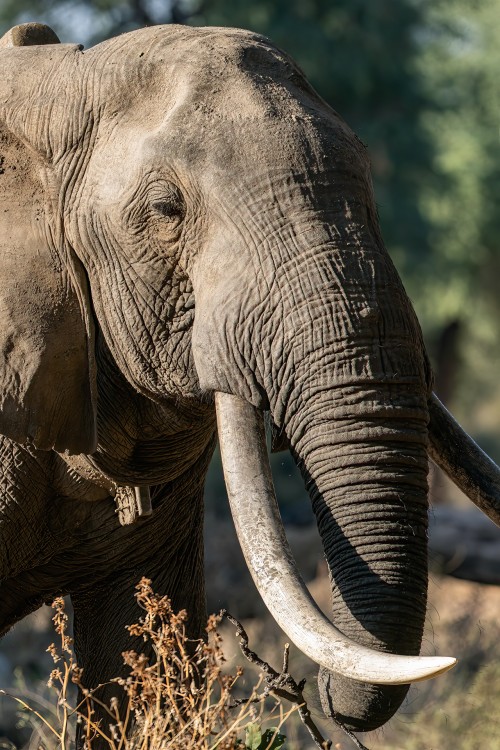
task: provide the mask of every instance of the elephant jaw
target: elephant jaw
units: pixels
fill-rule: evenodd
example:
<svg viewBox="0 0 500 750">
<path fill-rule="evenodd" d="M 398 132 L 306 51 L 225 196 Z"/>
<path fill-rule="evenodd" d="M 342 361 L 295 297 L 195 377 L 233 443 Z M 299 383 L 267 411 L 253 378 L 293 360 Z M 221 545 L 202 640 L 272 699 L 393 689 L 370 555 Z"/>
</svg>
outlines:
<svg viewBox="0 0 500 750">
<path fill-rule="evenodd" d="M 313 601 L 298 571 L 285 535 L 275 496 L 267 454 L 262 414 L 241 398 L 218 392 L 215 397 L 221 455 L 229 499 L 239 541 L 247 563 L 259 592 L 275 620 L 300 650 L 321 666 L 343 676 L 362 682 L 391 685 L 405 684 L 430 678 L 449 670 L 457 661 L 451 657 L 430 657 L 408 656 L 383 653 L 355 643 L 331 624 Z"/>
</svg>

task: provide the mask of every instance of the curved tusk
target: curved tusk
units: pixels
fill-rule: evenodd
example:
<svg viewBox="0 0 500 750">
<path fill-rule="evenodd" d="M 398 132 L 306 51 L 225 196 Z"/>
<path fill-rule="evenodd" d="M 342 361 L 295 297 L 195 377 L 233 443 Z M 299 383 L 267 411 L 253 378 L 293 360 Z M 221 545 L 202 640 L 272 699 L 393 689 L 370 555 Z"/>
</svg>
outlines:
<svg viewBox="0 0 500 750">
<path fill-rule="evenodd" d="M 444 470 L 456 485 L 496 524 L 500 527 L 500 469 L 492 460 L 461 427 L 433 393 L 429 403 L 430 420 L 429 425 L 430 455 L 437 465 Z"/>
<path fill-rule="evenodd" d="M 444 672 L 454 666 L 456 659 L 445 657 L 400 656 L 379 652 L 357 644 L 334 627 L 319 609 L 310 595 L 298 571 L 285 535 L 275 495 L 266 447 L 263 415 L 250 404 L 238 397 L 218 392 L 215 396 L 220 446 L 226 484 L 233 517 L 240 544 L 253 579 L 267 607 L 278 624 L 299 649 L 317 663 L 330 670 L 358 681 L 383 684 L 403 684 L 427 679 Z"/>
</svg>

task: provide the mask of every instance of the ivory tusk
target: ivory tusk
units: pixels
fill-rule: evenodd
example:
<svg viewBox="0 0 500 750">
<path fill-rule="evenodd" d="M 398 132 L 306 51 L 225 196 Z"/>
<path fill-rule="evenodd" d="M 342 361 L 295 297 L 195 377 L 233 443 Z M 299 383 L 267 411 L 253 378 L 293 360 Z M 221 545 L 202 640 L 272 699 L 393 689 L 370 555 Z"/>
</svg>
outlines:
<svg viewBox="0 0 500 750">
<path fill-rule="evenodd" d="M 275 495 L 266 447 L 263 415 L 251 405 L 239 397 L 218 392 L 215 397 L 221 455 L 228 495 L 239 541 L 253 579 L 267 607 L 278 624 L 300 650 L 321 666 L 352 679 L 364 682 L 383 684 L 402 684 L 424 680 L 444 672 L 454 666 L 456 659 L 449 657 L 426 657 L 393 655 L 376 651 L 357 644 L 335 628 L 319 609 L 309 593 L 298 571 L 285 535 Z"/>
<path fill-rule="evenodd" d="M 435 462 L 469 498 L 496 524 L 500 527 L 500 469 L 492 460 L 461 427 L 433 393 L 429 403 L 430 420 L 429 425 L 430 455 Z"/>
</svg>

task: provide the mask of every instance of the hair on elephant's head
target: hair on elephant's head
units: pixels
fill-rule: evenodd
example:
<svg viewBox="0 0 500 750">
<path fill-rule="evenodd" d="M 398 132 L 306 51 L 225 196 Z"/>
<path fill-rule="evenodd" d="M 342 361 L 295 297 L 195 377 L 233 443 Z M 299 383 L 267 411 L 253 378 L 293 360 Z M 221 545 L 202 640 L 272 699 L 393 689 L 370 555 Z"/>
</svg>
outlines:
<svg viewBox="0 0 500 750">
<path fill-rule="evenodd" d="M 226 480 L 240 540 L 256 583 L 273 615 L 298 646 L 320 664 L 320 689 L 324 709 L 358 730 L 383 724 L 401 704 L 409 682 L 449 668 L 453 659 L 418 658 L 425 615 L 427 580 L 427 491 L 429 407 L 441 425 L 432 434 L 434 455 L 453 470 L 453 453 L 443 458 L 449 420 L 432 396 L 432 379 L 418 322 L 380 236 L 366 151 L 342 119 L 315 93 L 293 61 L 264 38 L 244 30 L 172 27 L 145 28 L 85 50 L 76 45 L 47 44 L 35 34 L 20 40 L 9 36 L 0 52 L 0 189 L 1 301 L 0 344 L 2 352 L 0 431 L 9 438 L 41 449 L 91 454 L 95 451 L 100 417 L 96 402 L 95 336 L 102 337 L 115 365 L 133 389 L 156 404 L 216 402 Z M 276 435 L 289 446 L 300 468 L 315 511 L 333 584 L 333 626 L 318 611 L 298 576 L 281 529 L 265 455 L 261 413 L 269 410 Z M 483 489 L 476 494 L 493 507 L 492 494 Z M 472 481 L 462 469 L 462 484 Z"/>
</svg>

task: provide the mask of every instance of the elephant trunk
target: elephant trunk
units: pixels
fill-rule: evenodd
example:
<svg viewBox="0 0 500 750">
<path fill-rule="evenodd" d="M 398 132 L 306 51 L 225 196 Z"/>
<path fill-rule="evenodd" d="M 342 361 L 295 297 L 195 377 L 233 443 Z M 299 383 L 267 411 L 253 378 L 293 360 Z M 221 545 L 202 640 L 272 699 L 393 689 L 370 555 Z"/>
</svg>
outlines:
<svg viewBox="0 0 500 750">
<path fill-rule="evenodd" d="M 304 476 L 319 525 L 332 582 L 334 626 L 352 641 L 384 653 L 415 655 L 419 653 L 426 608 L 427 578 L 427 425 L 431 378 L 418 323 L 396 272 L 381 243 L 372 213 L 361 215 L 361 199 L 324 214 L 320 224 L 310 214 L 301 226 L 291 221 L 276 240 L 276 232 L 257 247 L 272 246 L 271 261 L 254 262 L 259 274 L 251 285 L 240 266 L 244 253 L 235 254 L 215 292 L 200 281 L 217 274 L 216 257 L 209 252 L 203 255 L 194 283 L 198 309 L 193 336 L 196 367 L 202 388 L 237 395 L 260 410 L 269 409 L 275 426 L 287 439 Z M 320 686 L 326 712 L 334 713 L 353 729 L 368 730 L 381 725 L 397 710 L 407 690 L 406 686 L 380 685 L 374 679 L 358 680 L 322 664 Z M 249 534 L 257 541 L 264 521 L 262 514 L 251 518 L 252 495 L 247 496 Z"/>
<path fill-rule="evenodd" d="M 309 395 L 289 419 L 286 431 L 312 501 L 330 572 L 333 602 L 333 621 L 337 628 L 356 642 L 385 652 L 414 655 L 419 653 L 426 610 L 427 576 L 427 414 L 425 402 L 413 395 L 407 383 L 378 385 L 376 389 L 352 389 L 349 399 L 354 406 L 336 407 L 331 392 L 312 394 L 304 380 L 301 390 Z M 352 729 L 366 731 L 384 724 L 401 704 L 409 686 L 385 686 L 351 681 L 322 668 L 319 677 L 320 692 L 325 713 L 333 713 Z"/>
</svg>

